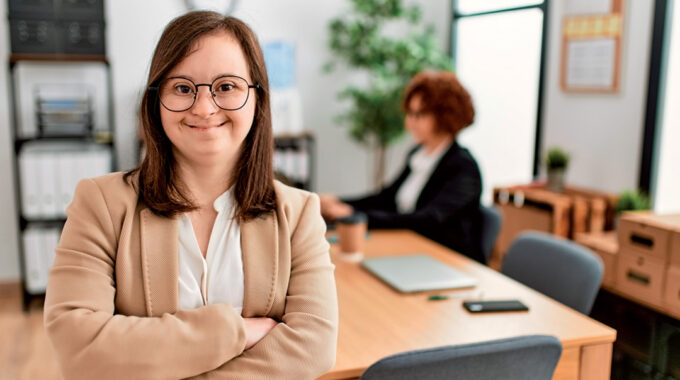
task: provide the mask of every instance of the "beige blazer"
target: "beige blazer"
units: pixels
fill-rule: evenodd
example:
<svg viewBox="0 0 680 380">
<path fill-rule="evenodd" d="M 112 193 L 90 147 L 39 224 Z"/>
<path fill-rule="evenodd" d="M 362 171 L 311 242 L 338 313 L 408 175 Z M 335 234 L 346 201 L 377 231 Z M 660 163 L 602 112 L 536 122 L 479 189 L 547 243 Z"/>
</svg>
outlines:
<svg viewBox="0 0 680 380">
<path fill-rule="evenodd" d="M 312 379 L 328 371 L 334 365 L 337 337 L 337 298 L 328 244 L 324 237 L 325 225 L 320 215 L 318 196 L 275 183 L 278 206 L 274 213 L 241 224 L 241 237 L 245 282 L 244 302 L 242 316 L 227 304 L 210 305 L 193 310 L 178 310 L 178 224 L 176 219 L 157 216 L 138 201 L 136 190 L 122 179 L 122 172 L 81 181 L 67 210 L 67 219 L 50 273 L 45 304 L 45 326 L 65 379 L 176 379 L 197 376 L 208 379 Z M 282 322 L 252 348 L 245 350 L 244 317 L 268 316 Z"/>
</svg>

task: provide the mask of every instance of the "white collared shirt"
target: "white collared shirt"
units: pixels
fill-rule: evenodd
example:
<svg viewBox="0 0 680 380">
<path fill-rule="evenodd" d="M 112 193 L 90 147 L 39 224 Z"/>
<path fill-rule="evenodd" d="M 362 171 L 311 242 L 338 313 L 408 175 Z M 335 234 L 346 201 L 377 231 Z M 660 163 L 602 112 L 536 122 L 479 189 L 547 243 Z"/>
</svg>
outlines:
<svg viewBox="0 0 680 380">
<path fill-rule="evenodd" d="M 233 187 L 214 200 L 213 206 L 218 213 L 211 233 L 205 259 L 201 252 L 189 217 L 185 212 L 179 219 L 179 277 L 179 309 L 184 310 L 195 309 L 204 305 L 222 303 L 230 304 L 237 312 L 241 312 L 243 306 L 244 290 L 244 277 L 239 222 L 234 218 L 235 208 Z"/>
<path fill-rule="evenodd" d="M 405 214 L 414 212 L 417 201 L 423 189 L 443 155 L 446 153 L 451 145 L 451 141 L 439 145 L 433 152 L 427 154 L 423 146 L 417 150 L 411 157 L 409 161 L 410 172 L 408 176 L 397 191 L 395 199 L 398 213 Z"/>
</svg>

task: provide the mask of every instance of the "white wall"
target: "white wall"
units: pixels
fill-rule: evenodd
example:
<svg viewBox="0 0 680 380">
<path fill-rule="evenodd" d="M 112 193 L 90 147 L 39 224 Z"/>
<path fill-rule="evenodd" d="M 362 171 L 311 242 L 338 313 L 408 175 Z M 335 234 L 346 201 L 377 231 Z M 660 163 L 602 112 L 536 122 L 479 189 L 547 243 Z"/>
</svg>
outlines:
<svg viewBox="0 0 680 380">
<path fill-rule="evenodd" d="M 9 33 L 9 26 L 5 17 L 7 10 L 7 1 L 0 1 L 0 15 L 3 15 L 3 22 L 0 26 L 0 73 L 0 214 L 3 218 L 0 228 L 0 281 L 17 280 L 19 271 L 17 233 L 15 202 L 14 193 L 13 166 L 12 162 L 13 150 L 11 134 L 11 109 L 9 97 L 10 93 L 8 68 L 7 64 L 10 50 Z"/>
<path fill-rule="evenodd" d="M 680 95 L 680 3 L 676 0 L 672 10 L 672 15 L 667 18 L 667 26 L 672 30 L 665 35 L 670 39 L 667 43 L 669 47 L 664 73 L 661 79 L 665 94 L 661 98 L 663 102 L 659 114 L 660 123 L 658 127 L 659 134 L 656 141 L 654 184 L 652 188 L 654 204 L 654 211 L 658 213 L 680 213 L 680 152 L 677 145 L 680 140 Z"/>
<path fill-rule="evenodd" d="M 653 16 L 653 1 L 625 0 L 625 13 L 620 90 L 614 94 L 568 94 L 561 91 L 559 81 L 562 18 L 567 0 L 551 2 L 548 58 L 543 117 L 543 152 L 553 146 L 560 146 L 570 153 L 572 158 L 567 174 L 567 181 L 572 184 L 608 191 L 619 192 L 625 189 L 637 188 L 645 115 L 649 57 Z"/>
</svg>

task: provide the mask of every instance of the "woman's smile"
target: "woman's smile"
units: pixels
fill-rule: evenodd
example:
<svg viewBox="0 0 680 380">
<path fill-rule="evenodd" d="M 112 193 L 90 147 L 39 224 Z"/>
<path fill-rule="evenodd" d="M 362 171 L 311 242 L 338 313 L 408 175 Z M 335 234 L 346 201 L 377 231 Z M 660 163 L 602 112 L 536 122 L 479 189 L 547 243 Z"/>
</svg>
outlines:
<svg viewBox="0 0 680 380">
<path fill-rule="evenodd" d="M 225 121 L 221 123 L 197 123 L 193 124 L 185 123 L 185 125 L 193 129 L 200 130 L 206 130 L 215 129 L 223 126 L 229 121 Z"/>
</svg>

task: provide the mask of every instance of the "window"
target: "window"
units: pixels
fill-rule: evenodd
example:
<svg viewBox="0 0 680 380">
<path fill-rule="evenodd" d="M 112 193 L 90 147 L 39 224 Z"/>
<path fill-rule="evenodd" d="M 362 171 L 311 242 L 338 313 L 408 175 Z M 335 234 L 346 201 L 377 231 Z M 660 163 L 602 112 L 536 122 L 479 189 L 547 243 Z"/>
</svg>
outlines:
<svg viewBox="0 0 680 380">
<path fill-rule="evenodd" d="M 460 144 L 468 148 L 478 161 L 484 183 L 483 203 L 491 203 L 493 186 L 530 182 L 538 172 L 539 151 L 542 80 L 542 64 L 545 54 L 544 45 L 546 4 L 542 1 L 518 0 L 497 0 L 480 2 L 472 0 L 453 0 L 452 48 L 455 69 L 461 82 L 469 91 L 474 101 L 476 112 L 475 123 L 459 135 Z"/>
</svg>

